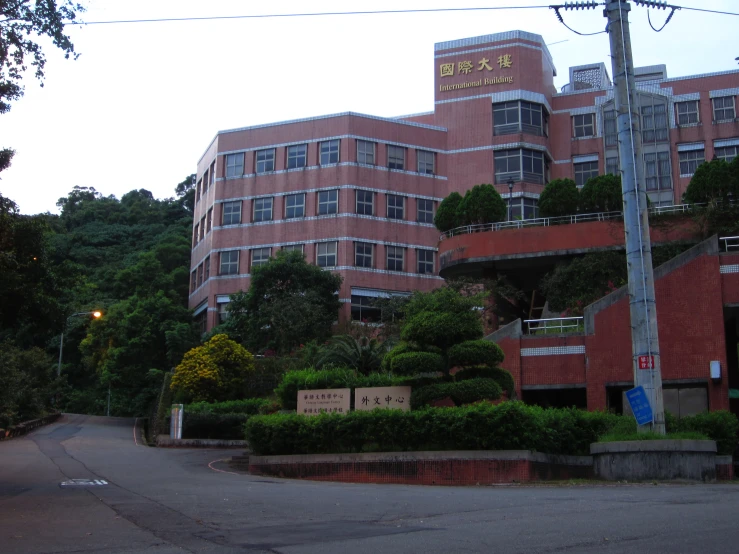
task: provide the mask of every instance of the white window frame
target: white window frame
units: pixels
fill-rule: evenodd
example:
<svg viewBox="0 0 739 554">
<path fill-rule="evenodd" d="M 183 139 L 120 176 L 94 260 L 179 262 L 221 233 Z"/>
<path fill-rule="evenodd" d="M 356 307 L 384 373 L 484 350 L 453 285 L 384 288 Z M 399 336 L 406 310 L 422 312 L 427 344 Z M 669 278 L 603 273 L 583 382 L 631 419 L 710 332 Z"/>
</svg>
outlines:
<svg viewBox="0 0 739 554">
<path fill-rule="evenodd" d="M 405 267 L 405 248 L 396 246 L 385 246 L 386 254 L 386 270 L 391 271 L 403 272 Z M 397 268 L 399 264 L 400 269 Z"/>
<path fill-rule="evenodd" d="M 432 250 L 421 249 L 417 249 L 417 273 L 422 274 L 435 274 L 435 252 Z M 430 254 L 431 260 L 426 259 Z"/>
<path fill-rule="evenodd" d="M 723 97 L 717 97 L 712 99 L 713 120 L 717 122 L 720 121 L 731 121 L 736 119 L 736 104 L 734 96 L 727 96 Z M 731 110 L 731 117 L 722 117 L 720 118 L 716 116 L 718 110 L 725 111 Z M 731 106 L 729 107 L 725 105 L 719 108 L 718 109 L 716 105 L 719 100 L 723 103 L 728 100 L 732 101 L 731 102 Z"/>
<path fill-rule="evenodd" d="M 375 210 L 375 203 L 374 205 L 375 193 L 373 192 L 360 189 L 355 189 L 355 210 L 357 214 L 372 216 L 374 216 Z M 364 199 L 360 201 L 360 192 L 365 199 L 367 197 L 364 195 L 369 195 L 370 201 L 368 202 Z M 370 208 L 370 213 L 365 212 L 367 204 Z M 362 211 L 360 211 L 360 204 L 362 207 Z"/>
<path fill-rule="evenodd" d="M 258 198 L 254 199 L 253 208 L 253 223 L 263 222 L 272 221 L 274 217 L 274 197 L 265 197 L 263 198 Z"/>
<path fill-rule="evenodd" d="M 425 150 L 417 149 L 417 172 L 422 174 L 435 175 L 435 160 L 436 156 L 434 152 Z"/>
<path fill-rule="evenodd" d="M 305 201 L 306 197 L 305 193 L 294 194 L 285 196 L 285 219 L 297 219 L 305 217 Z M 293 210 L 292 215 L 289 215 L 291 210 Z M 291 201 L 293 205 L 290 205 Z"/>
<path fill-rule="evenodd" d="M 599 167 L 598 161 L 592 161 L 588 162 L 584 162 L 574 163 L 573 165 L 575 181 L 578 188 L 583 187 L 588 180 L 594 176 L 598 176 L 599 172 L 598 165 Z M 595 173 L 593 175 L 593 164 Z M 588 178 L 584 178 L 587 174 Z M 588 166 L 586 170 L 585 166 Z"/>
<path fill-rule="evenodd" d="M 300 243 L 302 244 L 285 245 L 281 247 L 282 250 L 287 252 L 292 251 L 300 251 L 302 255 L 304 252 L 305 244 Z"/>
<path fill-rule="evenodd" d="M 244 153 L 237 153 L 235 154 L 230 154 L 226 155 L 226 177 L 228 178 L 241 177 L 244 172 Z"/>
<path fill-rule="evenodd" d="M 389 169 L 400 170 L 405 170 L 406 160 L 406 148 L 401 146 L 393 145 L 387 145 L 387 166 Z"/>
<path fill-rule="evenodd" d="M 714 154 L 718 159 L 722 159 L 728 163 L 731 163 L 739 154 L 739 145 L 733 145 L 731 146 L 714 147 Z M 733 149 L 733 154 L 726 155 L 726 151 L 731 150 Z"/>
<path fill-rule="evenodd" d="M 357 163 L 367 165 L 376 165 L 376 143 L 371 141 L 357 140 Z M 368 151 L 368 146 L 369 148 L 372 151 Z"/>
<path fill-rule="evenodd" d="M 230 202 L 224 202 L 222 205 L 222 225 L 237 225 L 241 223 L 242 203 L 241 201 L 234 201 Z"/>
<path fill-rule="evenodd" d="M 258 248 L 251 249 L 251 268 L 262 265 L 267 264 L 271 256 L 271 247 L 262 247 Z"/>
<path fill-rule="evenodd" d="M 338 213 L 338 201 L 339 193 L 338 189 L 333 189 L 331 190 L 318 192 L 318 215 L 330 215 Z"/>
<path fill-rule="evenodd" d="M 416 201 L 417 212 L 417 216 L 416 221 L 419 223 L 429 224 L 433 224 L 434 218 L 434 201 L 429 199 L 423 199 L 417 198 Z M 430 210 L 426 209 L 430 205 Z"/>
<path fill-rule="evenodd" d="M 386 216 L 388 219 L 403 220 L 405 219 L 405 196 L 390 194 L 386 194 Z M 400 205 L 396 204 L 400 198 Z M 398 218 L 398 211 L 400 215 Z"/>
<path fill-rule="evenodd" d="M 688 100 L 690 101 L 676 102 L 675 107 L 678 126 L 683 126 L 696 124 L 700 123 L 700 109 L 699 100 Z M 681 113 L 682 108 L 686 109 Z"/>
<path fill-rule="evenodd" d="M 680 177 L 687 177 L 692 176 L 700 165 L 705 162 L 705 149 L 696 149 L 678 152 L 679 157 Z"/>
<path fill-rule="evenodd" d="M 276 153 L 274 147 L 269 149 L 257 150 L 255 154 L 255 172 L 258 174 L 273 172 L 275 169 L 275 163 Z"/>
<path fill-rule="evenodd" d="M 327 165 L 339 163 L 340 149 L 340 139 L 334 139 L 332 140 L 324 141 L 320 142 L 320 165 Z"/>
<path fill-rule="evenodd" d="M 357 267 L 361 267 L 370 268 L 374 267 L 374 244 L 366 242 L 354 242 L 354 265 Z"/>
<path fill-rule="evenodd" d="M 646 191 L 668 190 L 672 189 L 671 166 L 670 151 L 661 151 L 663 152 L 644 153 L 644 172 Z M 669 186 L 662 186 L 666 183 Z"/>
<path fill-rule="evenodd" d="M 316 264 L 320 267 L 337 267 L 337 254 L 338 250 L 336 241 L 330 242 L 322 242 L 316 244 Z"/>
<path fill-rule="evenodd" d="M 287 169 L 297 169 L 307 167 L 307 156 L 308 144 L 298 144 L 296 145 L 291 145 L 287 147 Z"/>
<path fill-rule="evenodd" d="M 573 115 L 573 132 L 575 138 L 595 137 L 595 114 L 591 113 L 587 113 L 585 114 L 579 114 Z"/>
<path fill-rule="evenodd" d="M 239 250 L 232 250 L 230 251 L 223 251 L 220 253 L 219 268 L 219 275 L 239 275 Z M 235 261 L 233 258 L 235 254 Z M 226 271 L 223 271 L 225 267 Z"/>
</svg>

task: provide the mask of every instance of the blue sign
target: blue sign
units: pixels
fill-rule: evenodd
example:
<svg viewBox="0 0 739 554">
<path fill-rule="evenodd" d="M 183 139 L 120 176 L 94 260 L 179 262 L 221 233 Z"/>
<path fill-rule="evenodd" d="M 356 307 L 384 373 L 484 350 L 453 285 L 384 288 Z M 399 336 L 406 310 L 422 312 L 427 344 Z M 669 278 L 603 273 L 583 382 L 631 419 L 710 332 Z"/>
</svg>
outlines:
<svg viewBox="0 0 739 554">
<path fill-rule="evenodd" d="M 639 386 L 626 392 L 626 396 L 638 424 L 643 425 L 653 422 L 653 412 L 647 395 L 643 386 Z"/>
</svg>

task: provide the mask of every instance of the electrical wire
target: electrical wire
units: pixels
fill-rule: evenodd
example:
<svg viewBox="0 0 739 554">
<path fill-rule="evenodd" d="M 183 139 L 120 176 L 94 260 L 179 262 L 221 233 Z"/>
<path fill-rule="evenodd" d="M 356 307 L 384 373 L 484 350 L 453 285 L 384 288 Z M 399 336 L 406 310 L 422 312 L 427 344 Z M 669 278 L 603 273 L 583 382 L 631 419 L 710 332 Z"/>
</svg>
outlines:
<svg viewBox="0 0 739 554">
<path fill-rule="evenodd" d="M 580 36 L 592 36 L 602 34 L 607 32 L 606 30 L 593 33 L 583 33 L 576 30 L 568 26 L 564 21 L 563 17 L 559 11 L 562 6 L 550 6 L 550 9 L 553 9 L 558 19 L 567 29 L 576 34 Z"/>
<path fill-rule="evenodd" d="M 674 8 L 686 10 L 716 14 L 727 15 L 739 16 L 739 13 L 714 10 L 711 10 L 702 8 L 698 8 L 682 6 L 668 6 Z"/>
<path fill-rule="evenodd" d="M 672 10 L 668 16 L 663 26 L 659 29 L 655 28 L 651 21 L 650 10 L 647 11 L 649 26 L 656 32 L 661 32 L 669 23 L 673 17 L 677 9 L 681 9 L 676 7 L 672 7 Z"/>
<path fill-rule="evenodd" d="M 305 17 L 341 16 L 354 15 L 372 15 L 418 13 L 460 12 L 475 11 L 542 9 L 548 9 L 550 5 L 532 5 L 528 6 L 505 6 L 491 7 L 457 8 L 416 9 L 396 10 L 360 11 L 338 12 L 318 12 L 274 14 L 237 15 L 229 16 L 214 16 L 171 18 L 95 21 L 79 21 L 66 23 L 66 25 L 91 25 L 172 22 L 247 19 L 259 19 Z"/>
</svg>

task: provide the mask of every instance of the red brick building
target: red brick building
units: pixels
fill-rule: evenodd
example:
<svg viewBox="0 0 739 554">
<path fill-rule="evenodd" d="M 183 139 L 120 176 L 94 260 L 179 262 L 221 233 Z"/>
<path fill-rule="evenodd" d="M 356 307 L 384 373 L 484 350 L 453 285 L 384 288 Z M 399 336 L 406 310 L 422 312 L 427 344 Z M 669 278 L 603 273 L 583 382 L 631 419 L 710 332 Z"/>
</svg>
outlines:
<svg viewBox="0 0 739 554">
<path fill-rule="evenodd" d="M 373 297 L 435 288 L 442 283 L 440 254 L 454 257 L 432 224 L 438 203 L 452 191 L 463 192 L 479 183 L 494 183 L 511 206 L 512 219 L 537 219 L 537 200 L 547 181 L 570 176 L 580 185 L 593 176 L 619 170 L 612 85 L 605 63 L 569 68 L 569 84 L 559 90 L 554 89 L 555 64 L 541 36 L 520 30 L 436 44 L 434 53 L 435 111 L 390 119 L 352 113 L 345 113 L 218 132 L 198 163 L 191 271 L 191 305 L 204 330 L 213 327 L 224 314 L 229 294 L 249 287 L 250 268 L 267 260 L 280 249 L 301 249 L 308 260 L 343 276 L 341 320 L 376 318 Z M 739 121 L 736 116 L 736 97 L 739 93 L 739 71 L 669 78 L 664 65 L 637 69 L 646 184 L 653 206 L 677 205 L 697 165 L 713 156 L 733 160 L 739 147 Z M 525 248 L 526 240 L 523 234 L 504 243 L 510 261 L 520 258 L 515 248 Z M 587 406 L 600 407 L 604 391 L 588 396 Z M 564 249 L 552 242 L 551 251 Z M 578 384 L 590 382 L 578 375 Z"/>
</svg>

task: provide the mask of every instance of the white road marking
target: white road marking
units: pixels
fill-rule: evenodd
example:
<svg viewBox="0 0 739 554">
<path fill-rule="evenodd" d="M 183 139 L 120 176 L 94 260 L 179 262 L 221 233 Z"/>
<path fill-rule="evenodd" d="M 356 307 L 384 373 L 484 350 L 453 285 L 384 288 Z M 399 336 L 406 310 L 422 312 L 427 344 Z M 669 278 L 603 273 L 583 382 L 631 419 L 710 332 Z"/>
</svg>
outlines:
<svg viewBox="0 0 739 554">
<path fill-rule="evenodd" d="M 63 487 L 68 486 L 101 486 L 109 484 L 107 481 L 100 479 L 93 480 L 89 479 L 73 479 L 61 482 L 59 485 Z"/>
</svg>

